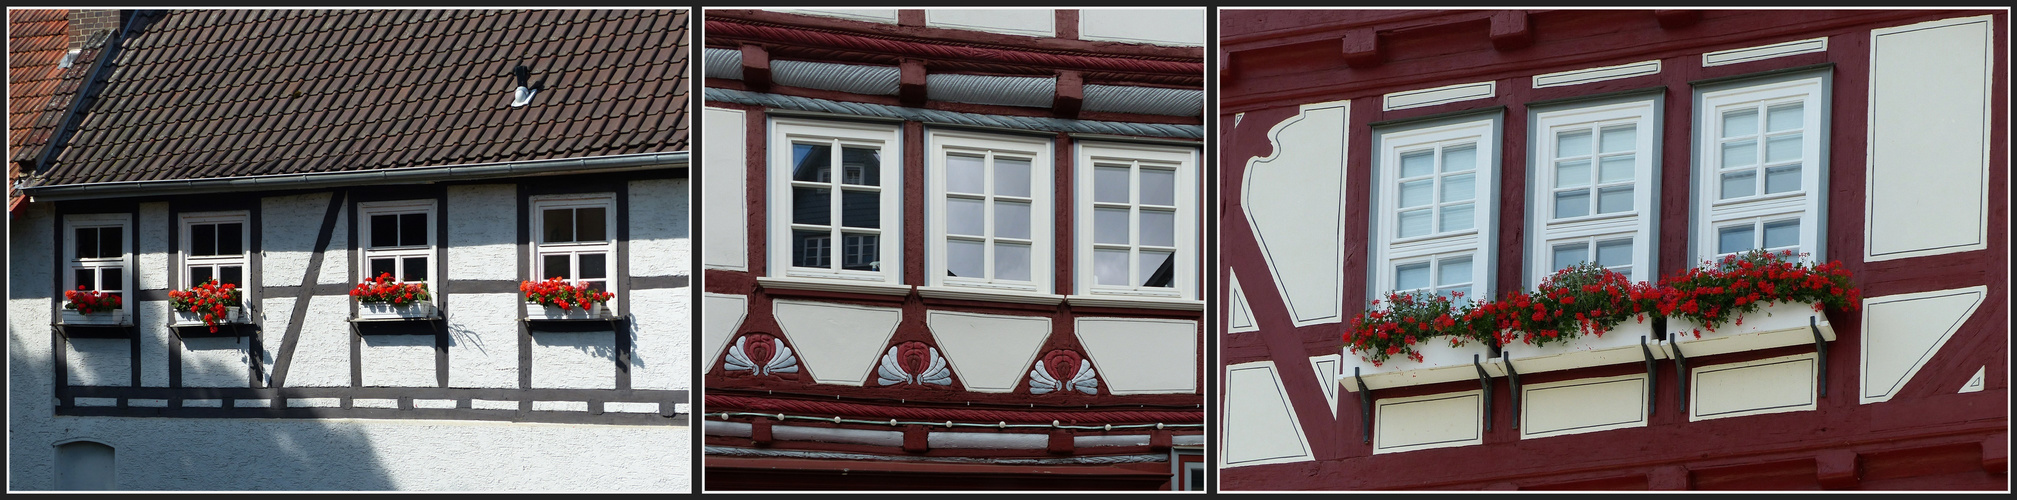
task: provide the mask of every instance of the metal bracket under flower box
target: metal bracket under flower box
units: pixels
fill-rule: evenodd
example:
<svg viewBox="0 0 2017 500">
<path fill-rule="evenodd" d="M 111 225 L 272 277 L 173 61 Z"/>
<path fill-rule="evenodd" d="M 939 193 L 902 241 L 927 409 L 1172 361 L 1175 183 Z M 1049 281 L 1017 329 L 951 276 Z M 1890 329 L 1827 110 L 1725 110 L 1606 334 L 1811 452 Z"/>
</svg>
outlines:
<svg viewBox="0 0 2017 500">
<path fill-rule="evenodd" d="M 222 337 L 244 337 L 252 334 L 255 327 L 246 321 L 247 315 L 242 307 L 228 307 L 223 318 L 217 319 L 216 331 L 211 331 L 212 325 L 206 324 L 202 314 L 183 311 L 172 311 L 173 318 L 169 326 L 178 337 L 189 338 Z"/>
</svg>

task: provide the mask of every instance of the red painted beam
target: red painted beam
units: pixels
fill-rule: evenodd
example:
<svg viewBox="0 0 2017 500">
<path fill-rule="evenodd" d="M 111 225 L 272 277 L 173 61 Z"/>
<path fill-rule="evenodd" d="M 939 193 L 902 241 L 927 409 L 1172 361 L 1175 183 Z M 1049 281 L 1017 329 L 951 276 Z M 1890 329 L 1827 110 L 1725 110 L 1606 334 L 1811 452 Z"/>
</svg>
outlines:
<svg viewBox="0 0 2017 500">
<path fill-rule="evenodd" d="M 1493 13 L 1490 19 L 1489 36 L 1495 48 L 1500 51 L 1511 51 L 1531 46 L 1534 39 L 1526 11 L 1501 11 Z"/>
<path fill-rule="evenodd" d="M 767 51 L 762 47 L 752 44 L 745 44 L 740 47 L 742 56 L 743 82 L 751 89 L 757 91 L 767 91 L 772 83 L 769 57 Z"/>
<path fill-rule="evenodd" d="M 905 59 L 899 64 L 900 76 L 899 98 L 903 105 L 909 107 L 923 107 L 927 99 L 927 88 L 928 74 L 927 69 L 922 61 L 913 59 Z"/>
<path fill-rule="evenodd" d="M 1854 489 L 1860 482 L 1859 457 L 1854 451 L 1842 449 L 1821 451 L 1815 458 L 1815 467 L 1817 480 L 1825 489 Z"/>
<path fill-rule="evenodd" d="M 1347 65 L 1353 68 L 1368 68 L 1380 65 L 1385 61 L 1381 53 L 1378 38 L 1378 33 L 1372 28 L 1358 28 L 1346 32 L 1341 40 L 1342 54 Z"/>
<path fill-rule="evenodd" d="M 1082 73 L 1075 71 L 1058 71 L 1057 76 L 1056 90 L 1053 101 L 1053 114 L 1059 118 L 1076 119 L 1081 109 L 1084 98 Z"/>
</svg>

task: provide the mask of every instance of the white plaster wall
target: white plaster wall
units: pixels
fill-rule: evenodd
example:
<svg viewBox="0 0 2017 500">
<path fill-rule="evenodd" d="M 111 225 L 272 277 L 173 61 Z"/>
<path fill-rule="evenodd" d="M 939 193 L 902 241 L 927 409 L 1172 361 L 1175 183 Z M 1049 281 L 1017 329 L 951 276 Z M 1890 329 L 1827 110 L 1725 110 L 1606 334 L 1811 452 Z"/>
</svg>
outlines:
<svg viewBox="0 0 2017 500">
<path fill-rule="evenodd" d="M 313 253 L 332 193 L 320 192 L 300 195 L 262 198 L 260 207 L 262 263 L 258 283 L 263 286 L 300 286 Z M 338 284 L 349 282 L 346 253 L 338 252 L 326 255 L 321 263 L 317 283 Z M 329 248 L 335 250 L 347 248 L 348 229 L 342 224 L 348 220 L 346 203 L 340 210 Z"/>
<path fill-rule="evenodd" d="M 129 340 L 121 339 L 73 339 L 66 343 L 66 356 L 68 377 L 72 385 L 112 385 L 123 386 L 131 384 L 131 352 Z"/>
<path fill-rule="evenodd" d="M 1884 260 L 1983 249 L 1987 244 L 1989 149 L 1993 24 L 1989 15 L 1929 22 L 1873 31 L 1871 43 L 1869 147 L 1866 260 Z"/>
<path fill-rule="evenodd" d="M 451 300 L 454 305 L 445 311 L 449 335 L 449 374 L 451 387 L 480 388 L 518 388 L 517 362 L 519 326 L 515 315 L 498 314 L 494 312 L 519 307 L 521 303 L 517 293 L 491 293 L 487 294 L 455 294 Z"/>
<path fill-rule="evenodd" d="M 1614 429 L 1646 426 L 1647 378 L 1643 373 L 1615 377 L 1580 379 L 1523 386 L 1519 429 L 1523 439 L 1583 433 Z"/>
<path fill-rule="evenodd" d="M 1426 449 L 1481 444 L 1483 429 L 1482 391 L 1461 392 L 1401 398 L 1380 399 L 1375 402 L 1373 440 L 1374 454 L 1412 451 Z"/>
<path fill-rule="evenodd" d="M 1689 420 L 1694 421 L 1770 413 L 1812 410 L 1817 407 L 1817 388 L 1816 383 L 1818 364 L 1814 353 L 1697 367 L 1691 370 Z"/>
<path fill-rule="evenodd" d="M 631 181 L 629 187 L 629 273 L 633 276 L 670 276 L 691 274 L 688 202 L 688 182 L 684 179 L 652 179 Z"/>
<path fill-rule="evenodd" d="M 971 30 L 1031 36 L 1050 37 L 1055 35 L 1055 11 L 1051 9 L 929 9 L 925 11 L 927 27 Z"/>
<path fill-rule="evenodd" d="M 1076 317 L 1075 333 L 1097 370 L 1108 394 L 1194 393 L 1200 348 L 1196 322 L 1184 320 Z"/>
<path fill-rule="evenodd" d="M 448 225 L 448 241 L 451 246 L 445 276 L 452 280 L 517 280 L 517 212 L 516 186 L 508 184 L 493 185 L 452 186 L 447 188 L 446 214 L 442 218 Z"/>
<path fill-rule="evenodd" d="M 244 337 L 205 337 L 184 339 L 181 353 L 182 375 L 181 382 L 184 387 L 248 387 L 250 378 L 249 355 L 250 342 Z"/>
<path fill-rule="evenodd" d="M 728 340 L 739 328 L 748 313 L 748 298 L 742 295 L 703 293 L 703 313 L 701 329 L 702 348 L 701 355 L 707 367 L 712 367 L 724 352 Z"/>
<path fill-rule="evenodd" d="M 1866 404 L 1887 401 L 1922 369 L 1976 311 L 1989 293 L 1986 285 L 1964 288 L 1866 298 L 1862 309 L 1864 332 L 1860 339 L 1860 402 Z"/>
<path fill-rule="evenodd" d="M 350 299 L 346 296 L 320 296 L 311 298 L 295 347 L 284 382 L 286 386 L 314 387 L 348 387 L 350 383 L 350 343 L 352 334 L 344 320 L 349 317 Z M 262 330 L 266 336 L 261 341 L 275 358 L 283 343 L 283 335 L 290 327 L 291 315 L 297 299 L 286 297 L 262 300 Z M 242 381 L 237 386 L 245 386 Z"/>
<path fill-rule="evenodd" d="M 1343 252 L 1343 216 L 1346 182 L 1343 174 L 1348 134 L 1345 128 L 1349 101 L 1303 105 L 1299 114 L 1272 127 L 1268 135 L 1273 148 L 1270 156 L 1248 161 L 1241 198 L 1246 216 L 1274 278 L 1275 289 L 1284 298 L 1295 326 L 1342 322 Z"/>
<path fill-rule="evenodd" d="M 607 389 L 615 388 L 615 333 L 608 330 L 587 332 L 532 332 L 531 361 L 532 388 L 562 388 Z"/>
<path fill-rule="evenodd" d="M 168 246 L 169 233 L 174 226 L 169 220 L 167 202 L 140 204 L 135 238 L 138 269 L 146 270 L 160 270 L 169 269 L 168 256 L 171 250 Z M 133 274 L 136 290 L 167 289 L 168 275 L 161 272 L 141 272 Z"/>
<path fill-rule="evenodd" d="M 359 351 L 359 361 L 362 385 L 368 387 L 433 387 L 437 385 L 437 373 L 435 368 L 434 335 L 373 335 L 362 336 Z"/>
<path fill-rule="evenodd" d="M 1273 361 L 1258 361 L 1227 366 L 1224 377 L 1224 413 L 1220 451 L 1225 467 L 1231 467 L 1312 460 L 1311 451 Z"/>
<path fill-rule="evenodd" d="M 140 369 L 141 373 L 141 386 L 146 387 L 168 387 L 170 368 L 167 362 L 172 332 L 166 328 L 139 328 L 142 361 Z M 169 301 L 144 301 L 139 303 L 135 312 L 139 315 L 136 319 L 138 325 L 159 325 L 167 323 L 171 315 Z"/>
<path fill-rule="evenodd" d="M 711 154 L 702 156 L 701 182 L 705 190 L 703 214 L 706 220 L 702 227 L 707 243 L 702 250 L 702 265 L 727 269 L 746 270 L 748 265 L 747 237 L 746 168 L 743 154 Z M 706 107 L 702 116 L 707 132 L 702 138 L 707 151 L 746 152 L 746 114 L 740 110 Z"/>
<path fill-rule="evenodd" d="M 859 386 L 865 383 L 902 317 L 900 309 L 805 301 L 774 300 L 773 312 L 783 334 L 790 342 L 804 367 L 817 383 L 836 384 Z"/>
<path fill-rule="evenodd" d="M 991 315 L 942 311 L 928 311 L 927 324 L 948 362 L 967 390 L 977 392 L 1005 393 L 1013 391 L 1033 365 L 1039 350 L 1051 331 L 1050 319 L 1046 317 Z"/>
<path fill-rule="evenodd" d="M 686 389 L 692 386 L 691 381 L 692 340 L 690 299 L 691 287 L 668 289 L 638 290 L 631 292 L 633 328 L 625 333 L 631 336 L 631 387 L 635 389 Z"/>
<path fill-rule="evenodd" d="M 1176 46 L 1203 46 L 1206 38 L 1207 17 L 1204 8 L 1172 9 L 1165 8 L 1153 9 L 1088 8 L 1079 10 L 1080 29 L 1079 39 Z"/>
</svg>

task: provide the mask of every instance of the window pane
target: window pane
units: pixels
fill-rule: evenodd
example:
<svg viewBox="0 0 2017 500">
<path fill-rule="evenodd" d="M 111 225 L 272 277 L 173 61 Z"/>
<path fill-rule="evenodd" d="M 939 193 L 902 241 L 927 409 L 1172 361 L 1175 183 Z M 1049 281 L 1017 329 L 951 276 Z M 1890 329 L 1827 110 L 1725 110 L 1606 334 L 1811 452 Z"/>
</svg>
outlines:
<svg viewBox="0 0 2017 500">
<path fill-rule="evenodd" d="M 73 271 L 73 285 L 71 290 L 75 290 L 80 286 L 87 290 L 100 290 L 96 277 L 96 273 L 93 269 L 87 268 L 80 268 Z"/>
<path fill-rule="evenodd" d="M 1746 166 L 1756 164 L 1757 160 L 1756 140 L 1744 140 L 1723 144 L 1722 149 L 1721 167 L 1726 168 Z"/>
<path fill-rule="evenodd" d="M 1430 232 L 1433 215 L 1431 210 L 1426 209 L 1399 213 L 1397 231 L 1398 237 L 1407 237 L 1424 235 Z"/>
<path fill-rule="evenodd" d="M 1431 175 L 1434 171 L 1434 150 L 1404 154 L 1400 158 L 1400 178 L 1410 178 Z"/>
<path fill-rule="evenodd" d="M 75 252 L 75 257 L 80 259 L 89 258 L 96 258 L 100 256 L 99 241 L 100 232 L 98 228 L 78 228 L 74 230 Z"/>
<path fill-rule="evenodd" d="M 214 276 L 215 268 L 208 266 L 196 267 L 190 269 L 191 281 L 188 285 L 190 287 L 203 284 L 211 280 Z"/>
<path fill-rule="evenodd" d="M 571 269 L 571 260 L 569 255 L 548 255 L 542 256 L 542 267 L 541 271 L 542 279 L 555 278 L 571 279 L 576 278 Z"/>
<path fill-rule="evenodd" d="M 244 286 L 243 277 L 243 268 L 239 266 L 219 266 L 218 270 L 220 283 L 230 284 L 240 286 Z"/>
<path fill-rule="evenodd" d="M 423 213 L 399 214 L 399 223 L 400 245 L 421 246 L 428 244 L 427 226 L 426 222 L 427 214 Z"/>
<path fill-rule="evenodd" d="M 1138 256 L 1136 278 L 1141 281 L 1140 286 L 1170 287 L 1173 276 L 1173 252 L 1164 251 L 1142 250 Z"/>
<path fill-rule="evenodd" d="M 119 268 L 102 268 L 100 271 L 100 278 L 98 286 L 93 289 L 102 290 L 123 290 L 124 286 L 123 279 L 123 269 Z"/>
<path fill-rule="evenodd" d="M 792 149 L 794 170 L 792 179 L 798 181 L 825 182 L 831 182 L 831 147 L 827 145 L 801 144 L 793 144 Z"/>
<path fill-rule="evenodd" d="M 1475 174 L 1448 175 L 1443 181 L 1439 202 L 1467 201 L 1476 197 Z"/>
<path fill-rule="evenodd" d="M 850 270 L 861 270 L 876 271 L 880 270 L 880 264 L 879 235 L 850 233 L 843 235 L 843 251 L 842 268 Z"/>
<path fill-rule="evenodd" d="M 1605 183 L 1631 181 L 1635 176 L 1635 157 L 1630 155 L 1607 157 L 1601 160 L 1600 166 L 1599 181 Z"/>
<path fill-rule="evenodd" d="M 1739 172 L 1723 174 L 1721 185 L 1721 199 L 1726 199 L 1750 196 L 1755 195 L 1756 185 L 1756 175 L 1754 171 Z"/>
<path fill-rule="evenodd" d="M 400 258 L 404 273 L 401 280 L 411 282 L 426 281 L 429 279 L 428 272 L 428 258 L 424 257 L 406 257 L 401 259 Z"/>
<path fill-rule="evenodd" d="M 1106 244 L 1130 244 L 1129 210 L 1124 209 L 1103 209 L 1095 209 L 1094 232 L 1094 242 Z"/>
<path fill-rule="evenodd" d="M 1803 126 L 1803 105 L 1798 103 L 1781 105 L 1768 108 L 1768 131 L 1775 132 L 1797 129 Z"/>
<path fill-rule="evenodd" d="M 244 244 L 243 224 L 238 223 L 217 224 L 218 238 L 217 250 L 219 255 L 240 255 L 244 253 Z"/>
<path fill-rule="evenodd" d="M 983 157 L 964 155 L 948 155 L 946 159 L 947 191 L 956 193 L 985 194 L 985 166 Z"/>
<path fill-rule="evenodd" d="M 981 242 L 955 239 L 947 241 L 947 269 L 951 276 L 978 278 L 984 277 L 983 273 L 985 268 L 984 246 Z"/>
<path fill-rule="evenodd" d="M 123 233 L 121 228 L 113 227 L 99 228 L 98 258 L 118 258 L 124 256 Z"/>
<path fill-rule="evenodd" d="M 980 200 L 959 198 L 948 198 L 947 203 L 947 230 L 949 234 L 981 236 L 985 236 L 984 202 Z"/>
<path fill-rule="evenodd" d="M 1744 251 L 1754 248 L 1755 233 L 1752 225 L 1746 225 L 1727 227 L 1719 229 L 1718 246 L 1718 253 L 1732 253 Z"/>
<path fill-rule="evenodd" d="M 607 230 L 607 209 L 602 207 L 591 207 L 575 209 L 576 227 L 575 241 L 588 242 L 608 241 Z"/>
<path fill-rule="evenodd" d="M 1442 171 L 1446 173 L 1453 172 L 1460 172 L 1473 170 L 1477 166 L 1476 149 L 1472 144 L 1448 148 L 1444 151 L 1443 166 Z"/>
<path fill-rule="evenodd" d="M 1620 239 L 1598 242 L 1596 246 L 1597 257 L 1596 262 L 1599 266 L 1612 267 L 1630 265 L 1632 261 L 1632 239 Z"/>
<path fill-rule="evenodd" d="M 1602 188 L 1599 192 L 1598 213 L 1610 213 L 1627 212 L 1633 210 L 1633 186 L 1627 185 L 1626 186 Z"/>
<path fill-rule="evenodd" d="M 1553 249 L 1552 269 L 1557 271 L 1588 261 L 1588 248 L 1586 244 L 1581 242 L 1556 245 Z"/>
<path fill-rule="evenodd" d="M 1766 193 L 1774 193 L 1796 191 L 1801 188 L 1801 168 L 1799 164 L 1770 168 L 1766 172 Z"/>
<path fill-rule="evenodd" d="M 1576 160 L 1556 163 L 1556 170 L 1555 187 L 1560 188 L 1584 186 L 1589 184 L 1591 179 L 1590 166 L 1588 160 Z"/>
<path fill-rule="evenodd" d="M 1584 216 L 1589 214 L 1590 196 L 1589 191 L 1585 189 L 1556 193 L 1554 218 L 1564 218 Z"/>
<path fill-rule="evenodd" d="M 998 280 L 1029 281 L 1031 272 L 1031 250 L 1028 244 L 995 243 L 994 278 Z"/>
<path fill-rule="evenodd" d="M 1128 266 L 1129 254 L 1128 250 L 1108 249 L 1096 249 L 1094 262 L 1096 283 L 1100 285 L 1123 286 L 1128 286 Z"/>
<path fill-rule="evenodd" d="M 1013 202 L 996 202 L 995 207 L 995 237 L 1026 239 L 1030 237 L 1032 224 L 1031 209 L 1029 203 Z"/>
<path fill-rule="evenodd" d="M 370 230 L 370 240 L 369 246 L 378 247 L 397 246 L 399 234 L 399 216 L 387 214 L 387 215 L 372 215 L 369 220 Z"/>
<path fill-rule="evenodd" d="M 821 188 L 793 186 L 792 191 L 792 222 L 798 224 L 823 225 L 831 225 L 830 188 Z"/>
<path fill-rule="evenodd" d="M 1026 197 L 1031 195 L 1031 163 L 1029 159 L 997 157 L 995 165 L 995 195 Z"/>
<path fill-rule="evenodd" d="M 542 211 L 543 243 L 557 243 L 574 241 L 574 217 L 572 209 L 547 209 Z"/>
<path fill-rule="evenodd" d="M 395 258 L 376 258 L 369 261 L 369 271 L 365 279 L 374 279 L 382 275 L 390 275 L 394 277 L 398 276 Z"/>
<path fill-rule="evenodd" d="M 1094 201 L 1105 203 L 1129 203 L 1130 168 L 1125 166 L 1100 165 L 1095 167 L 1094 176 Z"/>
<path fill-rule="evenodd" d="M 607 255 L 600 253 L 586 253 L 577 255 L 578 274 L 577 279 L 604 279 L 608 277 L 608 268 Z M 407 259 L 407 268 L 410 277 L 414 268 L 413 263 L 417 260 L 424 265 L 425 261 L 420 259 Z M 409 277 L 409 281 L 414 280 Z"/>
<path fill-rule="evenodd" d="M 1794 135 L 1770 138 L 1767 142 L 1766 162 L 1774 162 L 1793 161 L 1802 158 L 1802 142 L 1801 135 Z"/>
<path fill-rule="evenodd" d="M 1728 138 L 1756 135 L 1757 131 L 1757 113 L 1755 109 L 1743 109 L 1726 112 L 1723 116 L 1723 128 L 1721 137 Z"/>
<path fill-rule="evenodd" d="M 1800 220 L 1795 220 L 1782 221 L 1764 224 L 1764 248 L 1778 248 L 1799 246 L 1799 240 Z"/>
<path fill-rule="evenodd" d="M 1476 219 L 1474 204 L 1464 204 L 1441 207 L 1442 215 L 1438 232 L 1444 232 L 1459 231 L 1474 228 Z"/>
<path fill-rule="evenodd" d="M 1635 148 L 1636 142 L 1636 127 L 1632 125 L 1605 127 L 1601 133 L 1601 141 L 1600 152 L 1607 153 L 1629 151 Z"/>
<path fill-rule="evenodd" d="M 798 267 L 830 268 L 831 238 L 830 233 L 822 231 L 793 230 L 792 265 Z"/>
<path fill-rule="evenodd" d="M 1140 170 L 1141 182 L 1141 198 L 1140 203 L 1150 205 L 1175 206 L 1175 184 L 1176 174 L 1174 170 L 1144 168 Z"/>
<path fill-rule="evenodd" d="M 1442 260 L 1438 269 L 1437 286 L 1444 286 L 1461 284 L 1471 282 L 1473 277 L 1472 259 L 1468 257 Z"/>
<path fill-rule="evenodd" d="M 1591 132 L 1585 130 L 1572 131 L 1557 135 L 1557 144 L 1556 157 L 1561 158 L 1591 155 Z"/>
<path fill-rule="evenodd" d="M 849 190 L 843 189 L 842 193 L 843 197 L 842 206 L 843 225 L 848 227 L 867 228 L 880 228 L 880 193 L 865 191 Z"/>
<path fill-rule="evenodd" d="M 859 185 L 879 186 L 881 162 L 878 149 L 851 147 L 842 147 L 843 178 L 842 182 L 846 184 Z"/>
<path fill-rule="evenodd" d="M 1396 290 L 1408 290 L 1426 288 L 1430 285 L 1429 278 L 1429 263 L 1417 263 L 1399 266 L 1396 270 Z"/>
<path fill-rule="evenodd" d="M 1420 180 L 1401 183 L 1399 190 L 1399 207 L 1403 208 L 1423 206 L 1433 203 L 1433 180 Z"/>
<path fill-rule="evenodd" d="M 1144 209 L 1139 212 L 1140 222 L 1140 245 L 1157 246 L 1171 247 L 1175 246 L 1175 235 L 1176 225 L 1174 212 L 1150 210 Z"/>
<path fill-rule="evenodd" d="M 200 256 L 217 255 L 217 224 L 197 224 L 190 227 L 190 242 L 191 254 Z"/>
</svg>

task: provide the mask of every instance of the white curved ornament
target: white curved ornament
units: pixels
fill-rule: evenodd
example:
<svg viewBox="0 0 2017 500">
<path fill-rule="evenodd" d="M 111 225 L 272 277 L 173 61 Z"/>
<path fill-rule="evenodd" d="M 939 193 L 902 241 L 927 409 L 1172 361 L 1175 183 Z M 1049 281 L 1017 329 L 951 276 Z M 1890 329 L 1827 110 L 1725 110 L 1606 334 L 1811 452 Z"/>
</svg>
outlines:
<svg viewBox="0 0 2017 500">
<path fill-rule="evenodd" d="M 727 358 L 724 362 L 725 369 L 731 371 L 751 371 L 755 376 L 784 373 L 796 373 L 799 369 L 796 358 L 789 347 L 778 345 L 774 339 L 759 339 L 759 344 L 774 348 L 774 354 L 760 361 L 752 358 L 748 344 L 751 336 L 743 336 L 727 351 Z"/>
<path fill-rule="evenodd" d="M 1089 395 L 1096 395 L 1098 386 L 1096 374 L 1089 360 L 1080 360 L 1078 370 L 1068 380 L 1060 381 L 1049 373 L 1043 360 L 1037 360 L 1031 372 L 1031 394 L 1044 394 L 1055 391 L 1066 390 L 1076 390 Z"/>
<path fill-rule="evenodd" d="M 889 347 L 876 369 L 879 385 L 911 384 L 950 385 L 951 373 L 948 363 L 935 347 L 926 346 L 921 343 L 912 342 Z M 914 356 L 923 356 L 927 361 L 921 369 L 915 366 L 906 367 L 904 361 L 905 355 Z"/>
</svg>

